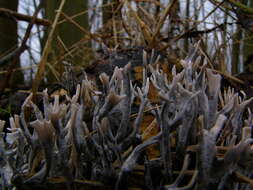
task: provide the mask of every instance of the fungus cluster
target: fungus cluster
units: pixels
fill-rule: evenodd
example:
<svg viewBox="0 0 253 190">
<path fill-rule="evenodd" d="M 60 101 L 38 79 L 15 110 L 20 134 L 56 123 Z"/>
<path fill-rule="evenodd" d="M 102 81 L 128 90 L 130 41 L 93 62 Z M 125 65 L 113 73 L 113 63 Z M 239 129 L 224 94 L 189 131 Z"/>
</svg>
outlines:
<svg viewBox="0 0 253 190">
<path fill-rule="evenodd" d="M 20 115 L 16 115 L 10 118 L 9 133 L 3 133 L 4 121 L 0 121 L 0 168 L 1 186 L 5 189 L 55 189 L 63 187 L 80 189 L 84 188 L 89 189 L 159 189 L 175 190 L 188 189 L 251 189 L 253 185 L 251 178 L 253 164 L 251 143 L 252 113 L 247 107 L 253 99 L 240 96 L 230 88 L 221 90 L 221 77 L 198 60 L 194 61 L 187 59 L 181 61 L 183 68 L 179 73 L 174 67 L 171 72 L 173 79 L 169 81 L 166 74 L 156 66 L 156 61 L 148 63 L 145 52 L 143 60 L 144 65 L 142 86 L 137 86 L 130 80 L 131 64 L 127 64 L 122 68 L 115 67 L 112 77 L 102 72 L 99 77 L 103 87 L 98 91 L 95 84 L 85 76 L 81 84 L 76 87 L 76 92 L 73 97 L 65 96 L 65 100 L 60 103 L 58 95 L 54 96 L 54 101 L 50 103 L 47 89 L 43 93 L 43 108 L 40 108 L 32 102 L 32 93 L 23 103 Z M 149 96 L 151 84 L 152 85 L 160 101 L 155 103 L 150 100 Z M 147 114 L 152 115 L 152 122 L 143 129 L 143 123 Z M 135 99 L 139 100 L 136 114 L 132 113 L 136 108 Z M 155 127 L 158 132 L 148 134 Z M 155 154 L 150 154 L 149 148 L 151 147 Z"/>
</svg>

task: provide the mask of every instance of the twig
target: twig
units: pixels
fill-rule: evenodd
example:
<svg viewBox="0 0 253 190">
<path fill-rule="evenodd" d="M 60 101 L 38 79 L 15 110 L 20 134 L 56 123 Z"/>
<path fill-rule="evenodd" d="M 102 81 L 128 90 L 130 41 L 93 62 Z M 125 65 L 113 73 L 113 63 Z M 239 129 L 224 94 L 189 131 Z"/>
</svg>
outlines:
<svg viewBox="0 0 253 190">
<path fill-rule="evenodd" d="M 34 18 L 34 24 L 36 24 L 46 26 L 51 26 L 51 22 L 49 20 L 45 19 L 37 18 L 37 17 L 35 18 L 32 16 L 27 15 L 15 12 L 15 11 L 8 9 L 4 8 L 0 8 L 0 16 L 8 18 L 12 18 L 13 17 L 18 20 L 22 21 L 31 22 Z"/>
<path fill-rule="evenodd" d="M 151 31 L 150 29 L 142 20 L 137 14 L 131 7 L 130 3 L 128 1 L 127 4 L 129 11 L 130 9 L 131 14 L 135 19 L 135 20 L 139 26 L 142 32 L 142 34 L 144 38 L 147 42 L 149 44 L 151 44 L 152 40 Z"/>
<path fill-rule="evenodd" d="M 92 39 L 98 42 L 102 42 L 98 39 L 97 39 L 96 35 L 95 35 L 91 33 L 75 21 L 70 17 L 63 12 L 61 12 L 61 14 L 65 19 L 76 27 L 86 35 L 90 38 L 88 39 Z M 97 34 L 99 38 L 101 36 Z"/>
<path fill-rule="evenodd" d="M 3 84 L 3 86 L 1 86 L 1 91 L 3 92 L 6 87 L 7 87 L 11 77 L 16 65 L 18 64 L 20 55 L 27 49 L 27 45 L 26 44 L 29 38 L 34 24 L 37 16 L 39 12 L 42 7 L 42 4 L 40 4 L 34 13 L 32 17 L 32 19 L 27 28 L 23 39 L 20 46 L 17 50 L 16 53 L 15 58 L 12 63 L 11 63 L 9 67 L 8 72 L 6 75 L 6 78 Z M 12 54 L 11 58 L 13 56 Z"/>
<path fill-rule="evenodd" d="M 51 42 L 53 38 L 53 35 L 55 31 L 57 23 L 60 17 L 60 15 L 66 0 L 62 0 L 57 13 L 54 21 L 52 26 L 52 30 L 50 32 L 47 40 L 43 52 L 40 62 L 38 66 L 38 69 L 36 73 L 35 78 L 32 85 L 32 91 L 34 95 L 35 95 L 38 89 L 43 76 L 45 69 L 46 62 L 51 48 Z M 34 96 L 35 99 L 36 96 Z"/>
<path fill-rule="evenodd" d="M 174 5 L 177 1 L 178 0 L 174 0 L 171 2 L 170 3 L 165 10 L 164 13 L 160 19 L 157 25 L 156 29 L 152 38 L 152 42 L 153 44 L 155 43 L 155 39 L 158 35 L 160 31 L 160 30 L 162 27 L 165 21 L 165 20 L 170 12 Z"/>
<path fill-rule="evenodd" d="M 205 22 L 206 19 L 211 15 L 219 8 L 221 7 L 221 6 L 224 2 L 224 0 L 217 5 L 216 6 L 213 10 L 208 13 L 200 22 L 196 22 L 192 27 L 192 28 L 188 30 L 181 34 L 180 34 L 173 39 L 173 41 L 177 41 L 182 38 L 195 37 L 199 35 L 200 35 L 204 34 L 209 33 L 216 30 L 217 28 L 221 28 L 225 26 L 225 25 L 229 23 L 224 23 L 216 26 L 213 28 L 200 31 L 196 31 L 195 29 L 198 24 L 201 23 Z M 229 24 L 231 24 L 230 22 Z"/>
<path fill-rule="evenodd" d="M 7 65 L 9 61 L 15 57 L 16 57 L 17 53 L 18 54 L 20 50 L 21 49 L 17 48 L 15 49 L 0 59 L 0 65 L 2 66 Z"/>
<path fill-rule="evenodd" d="M 251 15 L 253 14 L 253 9 L 252 8 L 248 6 L 243 4 L 243 3 L 233 0 L 228 0 L 231 4 L 235 6 L 239 9 L 248 14 Z"/>
<path fill-rule="evenodd" d="M 235 179 L 239 182 L 246 183 L 250 185 L 252 188 L 253 186 L 253 180 L 244 175 L 239 173 L 240 172 L 233 172 L 233 174 L 232 174 Z"/>
</svg>

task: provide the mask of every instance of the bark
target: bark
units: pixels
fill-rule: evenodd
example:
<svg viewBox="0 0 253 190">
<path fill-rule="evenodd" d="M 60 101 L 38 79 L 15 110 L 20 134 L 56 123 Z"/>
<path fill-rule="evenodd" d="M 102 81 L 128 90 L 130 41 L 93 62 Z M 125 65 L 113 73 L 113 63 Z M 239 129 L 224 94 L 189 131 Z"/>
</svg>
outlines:
<svg viewBox="0 0 253 190">
<path fill-rule="evenodd" d="M 240 41 L 242 37 L 242 30 L 240 26 L 238 25 L 237 25 L 235 34 L 233 36 L 232 53 L 232 74 L 237 74 L 239 69 L 240 59 Z"/>
<path fill-rule="evenodd" d="M 253 72 L 253 68 L 252 64 L 253 60 L 253 39 L 252 32 L 246 29 L 244 33 L 245 35 L 243 42 L 243 70 L 246 72 Z M 253 8 L 253 0 L 249 0 L 246 2 L 247 1 L 243 2 L 250 8 Z"/>
</svg>

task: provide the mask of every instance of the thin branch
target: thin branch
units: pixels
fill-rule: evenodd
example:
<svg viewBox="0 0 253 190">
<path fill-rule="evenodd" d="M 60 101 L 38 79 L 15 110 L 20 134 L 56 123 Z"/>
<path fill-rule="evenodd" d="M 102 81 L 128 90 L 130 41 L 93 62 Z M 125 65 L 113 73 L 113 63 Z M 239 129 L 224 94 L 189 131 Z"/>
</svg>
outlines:
<svg viewBox="0 0 253 190">
<path fill-rule="evenodd" d="M 13 18 L 13 17 L 18 20 L 21 21 L 29 22 L 30 23 L 34 18 L 34 24 L 46 26 L 51 26 L 51 22 L 49 20 L 45 19 L 37 18 L 37 17 L 35 18 L 32 16 L 27 15 L 19 13 L 9 9 L 4 8 L 0 8 L 0 16 L 7 18 Z"/>
<path fill-rule="evenodd" d="M 52 30 L 50 32 L 44 48 L 40 63 L 39 63 L 37 72 L 35 76 L 35 78 L 32 85 L 32 90 L 33 94 L 37 94 L 35 93 L 37 92 L 41 81 L 45 70 L 45 67 L 48 56 L 51 49 L 51 44 L 58 20 L 59 20 L 60 16 L 61 13 L 66 0 L 62 0 L 57 13 L 54 21 L 52 26 Z M 34 97 L 36 97 L 35 95 Z"/>
<path fill-rule="evenodd" d="M 40 4 L 33 14 L 32 19 L 27 28 L 23 39 L 19 48 L 18 47 L 16 52 L 15 50 L 16 55 L 14 54 L 15 56 L 13 61 L 10 65 L 8 70 L 8 74 L 7 72 L 5 80 L 4 82 L 2 87 L 1 85 L 1 91 L 3 92 L 6 87 L 7 87 L 14 70 L 16 65 L 19 63 L 19 58 L 22 53 L 27 49 L 27 45 L 26 44 L 29 38 L 32 31 L 33 26 L 35 22 L 37 16 L 39 12 L 42 7 L 42 4 Z M 14 55 L 11 55 L 11 59 L 13 56 Z"/>
</svg>

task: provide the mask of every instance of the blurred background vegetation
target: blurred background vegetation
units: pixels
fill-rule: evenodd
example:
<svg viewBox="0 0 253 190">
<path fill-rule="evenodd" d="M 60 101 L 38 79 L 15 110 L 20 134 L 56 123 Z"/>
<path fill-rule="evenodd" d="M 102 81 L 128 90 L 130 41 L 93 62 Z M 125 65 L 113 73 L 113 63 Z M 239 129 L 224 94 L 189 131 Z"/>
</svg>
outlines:
<svg viewBox="0 0 253 190">
<path fill-rule="evenodd" d="M 227 75 L 236 75 L 240 73 L 249 73 L 253 72 L 252 62 L 253 58 L 253 0 L 77 0 L 73 1 L 67 0 L 13 0 L 9 1 L 0 0 L 0 90 L 1 96 L 8 91 L 26 89 L 38 90 L 41 84 L 47 85 L 62 79 L 66 65 L 71 65 L 76 71 L 86 67 L 99 57 L 99 52 L 110 54 L 116 51 L 126 48 L 141 47 L 163 51 L 172 60 L 170 64 L 176 64 L 176 61 L 186 57 L 196 44 L 203 57 L 210 67 Z"/>
</svg>

